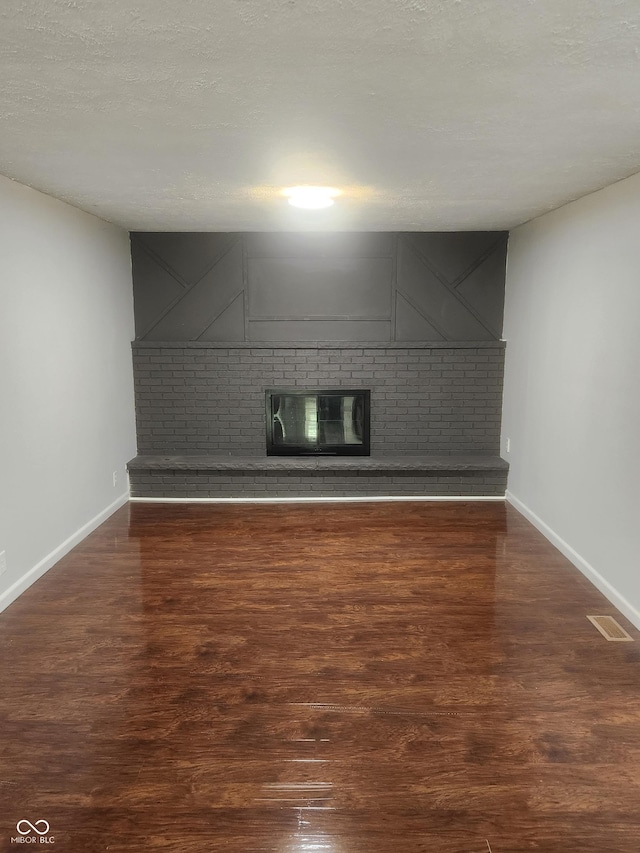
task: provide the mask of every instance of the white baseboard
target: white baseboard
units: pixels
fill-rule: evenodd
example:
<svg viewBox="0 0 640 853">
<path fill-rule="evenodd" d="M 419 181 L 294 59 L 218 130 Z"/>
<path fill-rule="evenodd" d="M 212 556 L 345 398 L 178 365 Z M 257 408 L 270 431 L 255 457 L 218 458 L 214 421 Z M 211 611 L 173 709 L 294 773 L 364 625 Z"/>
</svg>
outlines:
<svg viewBox="0 0 640 853">
<path fill-rule="evenodd" d="M 506 496 L 507 502 L 511 504 L 528 520 L 606 597 L 636 628 L 640 630 L 640 611 L 635 607 L 608 581 L 545 522 L 525 504 L 507 489 Z"/>
<path fill-rule="evenodd" d="M 341 496 L 331 497 L 327 496 L 321 497 L 271 497 L 261 498 L 257 497 L 243 498 L 234 497 L 222 498 L 182 498 L 160 497 L 131 497 L 130 501 L 134 502 L 167 503 L 293 503 L 320 502 L 324 503 L 343 502 L 416 501 L 498 501 L 504 502 L 506 496 L 432 496 L 417 495 L 413 496 L 357 496 L 347 497 Z"/>
<path fill-rule="evenodd" d="M 128 492 L 119 497 L 111 504 L 80 528 L 23 575 L 4 592 L 0 596 L 0 613 L 16 600 L 22 593 L 41 577 L 63 557 L 107 519 L 113 513 L 128 502 L 129 496 Z"/>
</svg>

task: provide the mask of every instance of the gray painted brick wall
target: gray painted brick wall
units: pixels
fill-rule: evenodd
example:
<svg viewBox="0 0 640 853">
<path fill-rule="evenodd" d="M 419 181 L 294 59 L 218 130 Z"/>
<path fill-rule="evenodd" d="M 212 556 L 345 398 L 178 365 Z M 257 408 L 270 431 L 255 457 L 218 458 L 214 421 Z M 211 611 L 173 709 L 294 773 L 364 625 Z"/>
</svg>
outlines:
<svg viewBox="0 0 640 853">
<path fill-rule="evenodd" d="M 209 454 L 259 456 L 265 455 L 265 426 L 264 391 L 270 388 L 367 388 L 371 390 L 371 455 L 477 453 L 498 455 L 505 345 L 498 343 L 473 346 L 378 345 L 310 346 L 226 346 L 133 344 L 139 454 Z"/>
</svg>

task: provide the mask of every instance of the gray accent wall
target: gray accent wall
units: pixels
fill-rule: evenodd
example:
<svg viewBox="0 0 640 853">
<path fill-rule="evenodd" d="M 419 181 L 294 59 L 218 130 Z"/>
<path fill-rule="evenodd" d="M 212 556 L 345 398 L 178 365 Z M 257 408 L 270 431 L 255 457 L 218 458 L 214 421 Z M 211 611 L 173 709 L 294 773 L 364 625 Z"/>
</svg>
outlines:
<svg viewBox="0 0 640 853">
<path fill-rule="evenodd" d="M 228 234 L 132 233 L 131 238 L 137 340 L 152 341 L 252 342 L 329 341 L 374 342 L 425 341 L 489 341 L 501 338 L 507 234 L 503 232 L 419 233 L 339 233 L 272 233 Z"/>
<path fill-rule="evenodd" d="M 395 495 L 504 495 L 507 466 L 498 458 L 501 416 L 504 345 L 501 338 L 507 234 L 503 233 L 346 233 L 131 234 L 137 338 L 133 346 L 139 457 L 129 466 L 133 495 L 185 497 Z M 371 390 L 371 459 L 336 470 L 325 460 L 312 467 L 295 459 L 261 468 L 266 457 L 265 390 L 275 388 L 315 389 L 360 388 Z"/>
</svg>

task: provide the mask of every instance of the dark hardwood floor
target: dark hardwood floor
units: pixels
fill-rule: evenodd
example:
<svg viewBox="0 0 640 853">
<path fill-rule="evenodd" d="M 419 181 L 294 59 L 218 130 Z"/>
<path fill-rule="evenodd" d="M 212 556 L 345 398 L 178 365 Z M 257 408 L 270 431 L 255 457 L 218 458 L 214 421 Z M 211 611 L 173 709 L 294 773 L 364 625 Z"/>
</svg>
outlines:
<svg viewBox="0 0 640 853">
<path fill-rule="evenodd" d="M 616 613 L 613 607 L 515 511 L 499 503 L 339 503 L 319 505 L 131 505 L 121 510 L 0 615 L 0 851 L 16 851 L 17 821 L 48 821 L 55 851 L 131 851 L 327 853 L 638 853 L 640 849 L 640 643 L 607 643 L 586 619 L 586 613 Z M 619 617 L 635 639 L 639 633 Z"/>
</svg>

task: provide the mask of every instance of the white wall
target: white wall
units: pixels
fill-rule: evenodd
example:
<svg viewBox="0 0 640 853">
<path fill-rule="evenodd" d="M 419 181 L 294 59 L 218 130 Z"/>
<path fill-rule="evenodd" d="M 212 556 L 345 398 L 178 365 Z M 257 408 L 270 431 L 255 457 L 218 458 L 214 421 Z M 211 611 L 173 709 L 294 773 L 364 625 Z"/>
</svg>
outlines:
<svg viewBox="0 0 640 853">
<path fill-rule="evenodd" d="M 504 334 L 507 339 L 502 451 L 511 464 L 507 497 L 522 511 L 640 628 L 640 174 L 519 227 L 510 235 Z M 506 454 L 506 438 L 511 439 L 511 452 Z"/>
<path fill-rule="evenodd" d="M 133 336 L 133 307 L 128 233 L 52 198 L 0 176 L 0 552 L 6 550 L 7 572 L 0 577 L 0 611 L 83 537 L 126 500 L 128 491 L 125 462 L 136 454 L 130 342 Z M 118 484 L 113 486 L 112 471 L 118 472 Z"/>
</svg>

